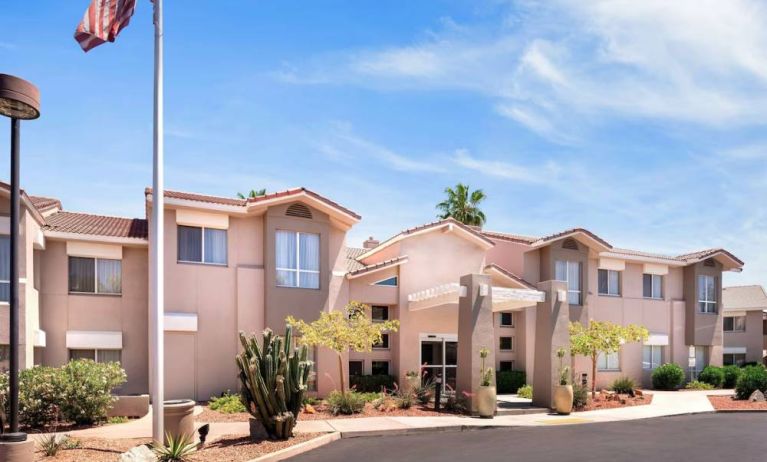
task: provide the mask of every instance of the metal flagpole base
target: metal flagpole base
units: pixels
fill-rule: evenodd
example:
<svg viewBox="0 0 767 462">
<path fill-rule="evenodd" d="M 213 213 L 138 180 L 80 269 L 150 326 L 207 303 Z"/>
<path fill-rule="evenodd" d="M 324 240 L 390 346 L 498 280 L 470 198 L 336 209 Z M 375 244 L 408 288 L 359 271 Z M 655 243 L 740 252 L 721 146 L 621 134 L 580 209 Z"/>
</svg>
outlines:
<svg viewBox="0 0 767 462">
<path fill-rule="evenodd" d="M 35 459 L 35 444 L 32 439 L 28 439 L 26 433 L 5 433 L 0 436 L 0 461 L 7 462 L 33 462 Z"/>
</svg>

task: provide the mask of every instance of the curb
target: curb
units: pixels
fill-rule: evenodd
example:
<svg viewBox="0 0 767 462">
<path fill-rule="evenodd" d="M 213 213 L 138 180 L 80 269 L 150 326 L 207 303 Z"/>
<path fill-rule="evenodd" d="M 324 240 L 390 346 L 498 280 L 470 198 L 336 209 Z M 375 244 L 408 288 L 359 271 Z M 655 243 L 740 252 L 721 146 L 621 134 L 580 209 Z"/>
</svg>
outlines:
<svg viewBox="0 0 767 462">
<path fill-rule="evenodd" d="M 284 460 L 312 450 L 338 440 L 341 438 L 341 434 L 336 432 L 323 435 L 296 445 L 288 447 L 272 453 L 266 454 L 250 460 L 247 462 L 275 462 Z"/>
<path fill-rule="evenodd" d="M 767 409 L 724 409 L 720 410 L 715 410 L 716 413 L 728 413 L 732 414 L 745 413 L 767 413 Z"/>
</svg>

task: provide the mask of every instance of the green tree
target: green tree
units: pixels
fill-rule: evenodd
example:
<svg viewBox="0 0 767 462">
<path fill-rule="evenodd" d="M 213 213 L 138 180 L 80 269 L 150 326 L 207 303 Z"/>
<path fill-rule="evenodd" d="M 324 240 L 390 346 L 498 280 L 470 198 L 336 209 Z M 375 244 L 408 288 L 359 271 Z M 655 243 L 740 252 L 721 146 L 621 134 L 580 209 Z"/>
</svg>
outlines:
<svg viewBox="0 0 767 462">
<path fill-rule="evenodd" d="M 255 190 L 257 189 L 251 189 L 248 194 L 247 196 L 241 192 L 237 192 L 237 197 L 241 199 L 251 198 L 255 198 L 257 197 L 266 195 L 266 189 L 262 188 L 262 189 Z"/>
<path fill-rule="evenodd" d="M 285 321 L 301 335 L 296 341 L 309 346 L 323 346 L 336 352 L 338 359 L 341 389 L 341 393 L 346 393 L 343 364 L 343 355 L 351 350 L 358 352 L 371 352 L 373 345 L 382 342 L 382 334 L 388 332 L 396 332 L 399 327 L 399 321 L 395 320 L 380 322 L 373 322 L 368 314 L 371 308 L 363 303 L 352 301 L 344 309 L 321 313 L 318 319 L 310 323 L 289 316 Z"/>
<path fill-rule="evenodd" d="M 459 182 L 454 188 L 448 187 L 445 189 L 446 199 L 435 206 L 441 213 L 437 214 L 440 219 L 445 219 L 451 217 L 467 225 L 482 226 L 486 221 L 486 216 L 479 207 L 480 203 L 487 197 L 481 189 L 471 191 L 469 186 Z"/>
<path fill-rule="evenodd" d="M 592 364 L 591 387 L 593 399 L 595 396 L 598 354 L 609 354 L 618 352 L 623 344 L 633 342 L 645 341 L 649 336 L 648 330 L 644 327 L 632 324 L 624 326 L 607 321 L 597 321 L 591 320 L 586 328 L 580 322 L 570 323 L 569 327 L 570 341 L 570 348 L 573 353 L 591 358 Z"/>
</svg>

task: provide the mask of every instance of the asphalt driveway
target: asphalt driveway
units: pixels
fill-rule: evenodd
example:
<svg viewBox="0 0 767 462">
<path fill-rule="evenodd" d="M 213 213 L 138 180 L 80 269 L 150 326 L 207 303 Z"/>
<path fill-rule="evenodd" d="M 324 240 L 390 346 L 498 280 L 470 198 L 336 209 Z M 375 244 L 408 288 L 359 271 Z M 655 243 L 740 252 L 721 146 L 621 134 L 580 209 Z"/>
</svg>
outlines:
<svg viewBox="0 0 767 462">
<path fill-rule="evenodd" d="M 513 461 L 536 462 L 569 461 L 608 462 L 631 461 L 659 461 L 732 462 L 767 461 L 767 413 L 748 413 L 744 414 L 708 414 L 668 417 L 623 422 L 544 427 L 522 427 L 381 437 L 343 439 L 289 460 L 299 462 L 356 460 L 365 462 L 382 461 L 400 462 L 405 461 L 431 462 L 470 461 L 474 462 Z"/>
</svg>

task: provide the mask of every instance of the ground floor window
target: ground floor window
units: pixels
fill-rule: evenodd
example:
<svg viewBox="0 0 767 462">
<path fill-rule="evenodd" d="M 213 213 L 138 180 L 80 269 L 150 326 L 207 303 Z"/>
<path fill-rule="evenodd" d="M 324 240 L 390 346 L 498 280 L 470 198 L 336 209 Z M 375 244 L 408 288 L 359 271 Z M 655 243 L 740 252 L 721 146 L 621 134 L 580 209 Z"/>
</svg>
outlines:
<svg viewBox="0 0 767 462">
<path fill-rule="evenodd" d="M 69 360 L 89 359 L 100 363 L 117 362 L 121 362 L 121 350 L 115 349 L 69 349 Z"/>
<path fill-rule="evenodd" d="M 606 354 L 604 353 L 600 353 L 597 360 L 597 366 L 598 370 L 603 371 L 615 371 L 620 370 L 619 352 Z"/>
<path fill-rule="evenodd" d="M 732 365 L 743 366 L 746 362 L 746 357 L 745 353 L 725 353 L 723 356 L 723 365 Z"/>
<path fill-rule="evenodd" d="M 457 341 L 449 340 L 443 337 L 435 336 L 430 335 L 428 339 L 421 339 L 421 351 L 420 362 L 422 366 L 424 380 L 441 380 L 442 389 L 455 389 L 457 376 Z"/>
<path fill-rule="evenodd" d="M 644 345 L 643 348 L 643 360 L 642 365 L 643 369 L 648 370 L 654 369 L 661 365 L 662 361 L 662 346 L 654 345 Z"/>
<path fill-rule="evenodd" d="M 389 375 L 389 361 L 371 361 L 371 375 Z"/>
<path fill-rule="evenodd" d="M 511 361 L 500 361 L 498 370 L 502 372 L 506 371 L 510 371 L 514 370 L 514 362 L 513 360 Z"/>
<path fill-rule="evenodd" d="M 363 361 L 359 360 L 350 360 L 348 367 L 349 372 L 349 376 L 359 376 L 363 375 L 364 369 L 364 365 Z"/>
</svg>

